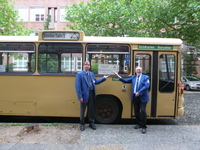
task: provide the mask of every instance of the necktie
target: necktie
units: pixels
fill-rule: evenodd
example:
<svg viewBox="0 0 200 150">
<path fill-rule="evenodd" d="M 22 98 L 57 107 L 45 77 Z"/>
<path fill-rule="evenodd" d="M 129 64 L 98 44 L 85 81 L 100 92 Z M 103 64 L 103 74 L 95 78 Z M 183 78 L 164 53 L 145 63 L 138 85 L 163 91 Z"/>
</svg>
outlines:
<svg viewBox="0 0 200 150">
<path fill-rule="evenodd" d="M 91 82 L 90 77 L 88 72 L 86 73 L 87 75 L 88 82 Z"/>
<path fill-rule="evenodd" d="M 138 90 L 139 80 L 139 76 L 137 76 L 136 87 L 136 93 Z"/>
<path fill-rule="evenodd" d="M 89 85 L 89 89 L 92 90 L 93 90 L 93 87 L 91 79 L 89 73 L 88 72 L 86 73 Z"/>
</svg>

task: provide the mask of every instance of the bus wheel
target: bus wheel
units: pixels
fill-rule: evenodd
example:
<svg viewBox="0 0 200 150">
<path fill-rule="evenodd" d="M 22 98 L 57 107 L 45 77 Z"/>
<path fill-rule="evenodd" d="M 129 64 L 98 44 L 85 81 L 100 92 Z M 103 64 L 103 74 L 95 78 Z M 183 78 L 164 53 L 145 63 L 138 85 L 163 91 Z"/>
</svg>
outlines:
<svg viewBox="0 0 200 150">
<path fill-rule="evenodd" d="M 114 98 L 107 96 L 109 97 L 101 97 L 97 98 L 97 101 L 95 103 L 95 108 L 94 112 L 95 120 L 100 123 L 112 123 L 118 120 L 120 116 L 121 112 L 121 108 L 118 102 L 116 101 L 118 100 L 112 99 Z"/>
</svg>

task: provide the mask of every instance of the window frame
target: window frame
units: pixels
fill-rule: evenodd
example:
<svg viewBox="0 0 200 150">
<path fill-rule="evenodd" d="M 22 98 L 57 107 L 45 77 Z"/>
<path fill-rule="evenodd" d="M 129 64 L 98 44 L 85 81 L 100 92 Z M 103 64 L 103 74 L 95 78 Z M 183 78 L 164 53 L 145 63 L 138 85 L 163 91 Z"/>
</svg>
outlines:
<svg viewBox="0 0 200 150">
<path fill-rule="evenodd" d="M 1 69 L 0 74 L 33 74 L 36 70 L 36 54 L 35 56 L 36 47 L 34 43 L 28 42 L 12 42 L 14 43 L 6 42 L 0 42 L 0 51 L 2 59 L 1 67 L 4 66 L 5 70 L 6 71 L 2 70 Z M 24 61 L 23 57 L 24 55 L 27 59 L 27 61 Z M 19 66 L 19 63 L 23 63 L 22 66 Z M 22 67 L 26 68 L 28 69 L 18 69 L 20 68 L 24 68 Z M 23 64 L 27 62 L 27 66 Z M 12 67 L 15 65 L 17 65 L 16 67 Z M 9 68 L 8 65 L 7 65 L 9 62 Z M 22 58 L 22 60 L 19 59 Z M 31 55 L 33 54 L 34 56 Z M 21 55 L 23 56 L 20 56 Z"/>
<path fill-rule="evenodd" d="M 159 67 L 159 75 L 158 79 L 159 77 L 158 83 L 159 81 L 158 91 L 161 93 L 173 93 L 175 90 L 175 86 L 174 84 L 176 69 L 175 70 L 176 64 L 176 56 L 175 54 L 160 54 L 159 59 L 160 64 Z M 173 66 L 173 69 L 172 67 L 170 71 L 169 68 L 167 73 L 167 69 L 165 69 L 163 69 L 163 65 L 164 65 L 168 68 L 167 66 Z M 169 57 L 167 57 L 167 61 L 170 60 L 171 60 L 169 63 L 166 63 L 166 59 L 161 58 L 164 57 L 168 56 L 169 55 Z M 163 77 L 163 73 L 165 76 L 167 77 Z M 171 62 L 172 60 L 173 59 L 175 60 L 172 62 Z M 162 62 L 164 61 L 165 63 Z"/>
<path fill-rule="evenodd" d="M 110 65 L 111 70 L 112 69 L 114 69 L 112 68 L 117 69 L 112 71 L 116 71 L 118 70 L 119 71 L 119 74 L 129 74 L 130 72 L 130 66 L 131 68 L 130 59 L 130 54 L 131 50 L 130 45 L 126 44 L 121 44 L 119 43 L 113 44 L 114 43 L 102 44 L 99 43 L 95 44 L 88 43 L 86 47 L 86 59 L 91 62 L 91 68 L 89 69 L 93 70 L 92 65 L 92 58 L 90 59 L 89 57 L 91 56 L 88 56 L 89 54 L 94 55 L 99 55 L 97 56 L 104 55 L 117 55 L 118 57 L 118 62 L 116 62 L 116 64 L 118 67 L 119 68 L 115 68 L 117 67 L 115 66 Z M 106 51 L 97 50 L 99 51 L 95 50 L 93 51 L 89 50 L 89 46 L 91 46 L 102 47 L 100 46 L 106 47 L 106 46 L 110 48 L 111 50 L 111 51 L 107 50 L 109 51 L 104 50 Z M 121 46 L 127 47 L 127 51 L 113 51 L 112 52 L 113 47 L 119 47 Z M 119 64 L 119 55 L 123 55 L 124 57 L 123 62 L 120 63 L 122 65 L 117 65 Z M 129 62 L 128 69 L 129 67 L 129 71 L 128 72 L 124 72 L 126 71 L 126 66 L 123 64 L 126 64 L 126 61 Z M 103 72 L 101 73 L 98 72 L 97 70 L 94 71 L 95 74 L 104 74 Z M 129 59 L 128 61 L 125 59 L 127 54 L 128 56 L 129 54 Z M 107 72 L 107 74 L 113 74 L 113 72 Z M 100 59 L 98 58 L 97 58 L 98 60 Z M 104 48 L 99 48 L 102 49 Z M 119 49 L 121 48 L 117 48 Z M 97 64 L 99 64 L 98 62 Z M 108 62 L 107 64 L 109 64 Z M 107 67 L 109 67 L 108 65 Z M 97 72 L 97 73 L 95 72 L 97 71 Z"/>
<path fill-rule="evenodd" d="M 30 22 L 43 22 L 41 18 L 42 18 L 41 15 L 44 15 L 45 17 L 45 7 L 43 6 L 30 6 L 30 15 L 29 19 L 30 17 Z M 36 16 L 37 14 L 38 18 Z"/>
<path fill-rule="evenodd" d="M 71 74 L 81 71 L 76 69 L 76 57 L 83 57 L 83 45 L 80 43 L 73 43 L 55 42 L 41 42 L 38 47 L 38 55 L 43 54 L 53 53 L 57 53 L 58 55 L 58 72 L 41 72 L 40 70 L 42 69 L 39 69 L 39 72 L 41 74 Z M 40 62 L 38 62 L 38 68 L 40 68 L 41 65 Z M 63 56 L 65 58 L 70 58 L 67 60 L 63 60 Z M 63 70 L 65 69 L 64 65 L 68 65 L 65 67 L 70 69 Z M 81 64 L 82 66 L 82 61 Z M 37 60 L 39 61 L 39 59 Z M 41 46 L 43 47 L 40 47 Z M 82 70 L 82 67 L 81 68 Z"/>
</svg>

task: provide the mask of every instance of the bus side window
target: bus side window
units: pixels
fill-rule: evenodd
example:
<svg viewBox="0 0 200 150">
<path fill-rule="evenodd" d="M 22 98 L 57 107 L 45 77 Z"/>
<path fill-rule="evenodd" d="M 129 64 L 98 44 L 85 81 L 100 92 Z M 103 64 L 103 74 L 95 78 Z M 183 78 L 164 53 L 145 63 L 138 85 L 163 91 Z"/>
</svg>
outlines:
<svg viewBox="0 0 200 150">
<path fill-rule="evenodd" d="M 58 72 L 58 54 L 54 53 L 40 53 L 39 58 L 39 72 L 42 73 L 54 73 Z"/>
<path fill-rule="evenodd" d="M 1 67 L 0 72 L 9 72 L 18 73 L 22 72 L 24 73 L 29 72 L 33 73 L 35 70 L 35 45 L 32 43 L 12 43 L 6 42 L 8 43 L 0 43 L 0 65 Z"/>
<path fill-rule="evenodd" d="M 136 53 L 135 60 L 135 67 L 139 66 L 142 67 L 142 74 L 148 75 L 151 82 L 151 56 L 149 54 L 139 53 L 137 55 Z M 150 90 L 150 86 L 148 90 L 149 92 Z"/>
<path fill-rule="evenodd" d="M 121 45 L 117 44 L 109 45 L 93 45 L 91 44 L 87 46 L 87 54 L 86 59 L 91 62 L 91 71 L 95 73 L 96 74 L 113 74 L 113 71 L 117 72 L 120 74 L 128 74 L 130 70 L 130 60 L 129 53 L 130 49 L 128 45 Z"/>
<path fill-rule="evenodd" d="M 150 72 L 151 70 L 151 60 L 150 62 L 151 58 L 150 60 L 151 56 L 148 54 L 138 53 L 137 55 L 136 53 L 135 62 L 135 67 L 139 66 L 142 67 L 142 71 L 143 69 L 142 73 L 149 76 L 150 78 L 151 74 Z"/>
<path fill-rule="evenodd" d="M 62 73 L 69 74 L 77 72 L 82 70 L 82 51 L 83 49 L 81 44 L 77 43 L 41 43 L 39 46 L 39 72 L 42 73 Z"/>
<path fill-rule="evenodd" d="M 159 72 L 159 91 L 162 92 L 173 92 L 174 90 L 174 80 L 175 66 L 174 68 L 175 64 L 175 56 L 171 54 L 162 54 L 160 55 Z"/>
</svg>

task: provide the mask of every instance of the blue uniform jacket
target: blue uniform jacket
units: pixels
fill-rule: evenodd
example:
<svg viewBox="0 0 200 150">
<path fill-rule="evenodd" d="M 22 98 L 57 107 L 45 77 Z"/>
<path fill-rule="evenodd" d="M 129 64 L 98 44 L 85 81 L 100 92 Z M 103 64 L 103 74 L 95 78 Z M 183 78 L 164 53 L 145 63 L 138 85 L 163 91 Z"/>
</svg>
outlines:
<svg viewBox="0 0 200 150">
<path fill-rule="evenodd" d="M 86 74 L 87 73 L 83 70 L 79 72 L 78 72 L 76 76 L 75 85 L 77 96 L 79 100 L 82 98 L 83 98 L 83 102 L 86 103 L 88 102 L 89 94 L 89 87 L 88 80 Z M 107 79 L 105 77 L 99 78 L 101 79 L 96 79 L 94 75 L 94 73 L 89 71 L 89 74 L 91 78 L 94 90 L 94 97 L 95 95 L 94 100 L 96 96 L 96 90 L 95 85 L 99 84 Z"/>
<path fill-rule="evenodd" d="M 148 90 L 150 85 L 149 80 L 149 76 L 145 75 L 142 74 L 139 84 L 138 91 L 139 95 L 140 93 L 140 98 L 141 102 L 146 102 L 150 101 L 148 94 Z M 132 100 L 134 100 L 135 96 L 134 92 L 134 88 L 136 83 L 136 77 L 138 76 L 134 75 L 132 77 L 127 79 L 122 78 L 118 79 L 124 83 L 132 83 L 131 99 Z"/>
</svg>

